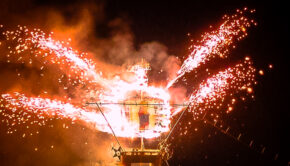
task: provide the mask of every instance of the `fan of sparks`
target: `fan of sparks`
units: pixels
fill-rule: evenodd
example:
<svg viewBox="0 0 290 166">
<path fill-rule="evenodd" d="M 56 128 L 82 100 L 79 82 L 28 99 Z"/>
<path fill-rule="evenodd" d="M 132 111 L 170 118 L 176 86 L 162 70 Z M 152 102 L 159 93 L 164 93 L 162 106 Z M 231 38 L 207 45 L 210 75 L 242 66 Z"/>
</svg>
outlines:
<svg viewBox="0 0 290 166">
<path fill-rule="evenodd" d="M 147 70 L 149 69 L 148 64 L 142 62 L 132 66 L 128 66 L 126 71 L 121 71 L 133 78 L 129 80 L 124 79 L 118 75 L 112 78 L 107 76 L 97 64 L 92 57 L 85 53 L 80 53 L 72 48 L 69 41 L 58 41 L 53 38 L 53 33 L 47 34 L 38 29 L 30 30 L 24 26 L 18 26 L 16 30 L 8 31 L 3 31 L 2 36 L 3 39 L 0 44 L 1 52 L 1 62 L 25 65 L 27 67 L 37 67 L 39 71 L 56 70 L 52 79 L 57 78 L 57 85 L 66 92 L 76 90 L 80 95 L 75 95 L 69 98 L 69 95 L 59 96 L 51 95 L 47 93 L 40 94 L 36 96 L 19 91 L 5 93 L 0 95 L 0 112 L 2 117 L 6 117 L 2 122 L 6 123 L 10 128 L 9 134 L 13 132 L 13 126 L 24 124 L 32 117 L 37 117 L 32 124 L 44 125 L 47 118 L 56 117 L 69 119 L 73 122 L 79 122 L 84 123 L 97 130 L 105 132 L 111 133 L 110 129 L 101 113 L 94 107 L 85 105 L 86 102 L 92 101 L 100 103 L 124 103 L 125 101 L 130 104 L 139 103 L 137 104 L 154 102 L 162 105 L 161 109 L 156 109 L 154 115 L 155 119 L 154 124 L 146 129 L 140 130 L 140 124 L 131 121 L 126 114 L 124 105 L 118 104 L 114 104 L 100 105 L 115 132 L 118 137 L 139 137 L 152 138 L 160 136 L 161 134 L 170 130 L 169 125 L 173 116 L 178 115 L 182 108 L 173 108 L 170 93 L 171 87 L 187 73 L 191 72 L 210 61 L 219 58 L 226 58 L 229 54 L 230 47 L 247 35 L 247 29 L 256 23 L 245 16 L 245 13 L 249 14 L 255 12 L 246 8 L 242 10 L 237 10 L 234 15 L 224 15 L 222 24 L 210 32 L 203 34 L 200 40 L 194 43 L 190 47 L 190 53 L 183 63 L 175 78 L 169 81 L 166 86 L 158 86 L 154 85 L 154 79 L 148 83 Z M 187 98 L 186 104 L 189 104 L 194 119 L 198 119 L 207 112 L 220 110 L 229 113 L 232 109 L 236 99 L 226 100 L 226 97 L 231 97 L 244 92 L 248 93 L 252 93 L 252 88 L 255 83 L 255 70 L 249 57 L 246 57 L 244 60 L 212 75 L 201 83 Z M 136 95 L 143 96 L 144 100 L 140 99 L 133 100 Z M 40 72 L 40 77 L 46 77 L 45 72 Z M 5 28 L 1 24 L 1 29 Z M 21 73 L 17 73 L 20 78 Z"/>
</svg>

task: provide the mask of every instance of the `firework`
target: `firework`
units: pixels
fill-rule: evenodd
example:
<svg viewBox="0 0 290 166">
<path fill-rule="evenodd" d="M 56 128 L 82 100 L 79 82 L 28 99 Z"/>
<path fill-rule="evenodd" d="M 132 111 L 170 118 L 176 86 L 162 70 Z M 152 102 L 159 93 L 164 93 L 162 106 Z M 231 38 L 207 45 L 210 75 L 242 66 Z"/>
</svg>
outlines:
<svg viewBox="0 0 290 166">
<path fill-rule="evenodd" d="M 87 58 L 88 55 L 84 53 L 80 53 L 70 47 L 64 46 L 70 44 L 69 42 L 59 41 L 55 40 L 51 37 L 53 33 L 47 35 L 42 31 L 38 29 L 35 29 L 31 31 L 25 26 L 18 26 L 18 29 L 14 31 L 6 31 L 1 34 L 6 37 L 7 49 L 9 50 L 7 54 L 7 63 L 24 63 L 32 65 L 32 64 L 37 63 L 40 70 L 42 70 L 50 64 L 58 65 L 60 70 L 66 74 L 69 78 L 68 79 L 72 85 L 81 84 L 87 84 L 91 82 L 96 83 L 103 83 L 100 76 L 97 72 L 96 65 L 91 59 Z M 63 75 L 59 78 L 59 82 L 61 82 Z M 71 77 L 75 77 L 74 81 Z"/>
<path fill-rule="evenodd" d="M 246 36 L 247 36 L 247 30 L 252 24 L 256 25 L 255 20 L 250 20 L 243 14 L 249 9 L 245 8 L 242 10 L 237 10 L 237 13 L 235 15 L 229 16 L 226 15 L 223 17 L 224 21 L 219 27 L 218 29 L 202 35 L 202 39 L 196 44 L 191 45 L 188 49 L 192 50 L 188 57 L 186 58 L 177 74 L 177 76 L 167 84 L 167 88 L 170 88 L 178 79 L 182 77 L 185 73 L 190 72 L 196 68 L 217 56 L 224 58 L 226 57 L 229 50 L 229 46 L 233 45 L 235 40 L 240 40 Z M 256 10 L 251 10 L 250 13 L 252 13 Z"/>
<path fill-rule="evenodd" d="M 237 93 L 241 91 L 246 91 L 250 94 L 255 83 L 255 75 L 256 69 L 252 65 L 252 63 L 248 57 L 246 57 L 244 62 L 236 65 L 237 66 L 227 68 L 226 70 L 218 72 L 216 75 L 214 75 L 203 82 L 200 85 L 195 92 L 192 93 L 189 99 L 190 109 L 196 120 L 206 111 L 211 109 L 217 110 L 221 108 L 225 102 L 225 96 L 232 96 Z M 232 110 L 232 105 L 237 100 L 233 98 L 231 104 L 228 104 L 228 112 Z M 173 115 L 178 113 L 181 110 L 174 112 Z"/>
<path fill-rule="evenodd" d="M 52 100 L 47 98 L 33 97 L 27 97 L 22 94 L 18 93 L 14 93 L 12 94 L 1 94 L 2 99 L 0 99 L 1 103 L 6 103 L 5 106 L 3 104 L 1 105 L 2 109 L 9 110 L 13 112 L 11 116 L 8 111 L 8 113 L 2 112 L 7 116 L 14 119 L 15 115 L 18 111 L 25 110 L 25 114 L 18 118 L 18 123 L 24 123 L 31 117 L 28 113 L 36 114 L 38 119 L 41 119 L 49 117 L 53 117 L 64 118 L 72 120 L 72 122 L 76 121 L 80 121 L 84 122 L 95 129 L 106 132 L 111 132 L 106 122 L 101 114 L 90 110 L 77 107 L 67 102 L 63 102 L 58 100 Z M 110 119 L 111 124 L 116 130 L 116 134 L 121 137 L 130 137 L 143 136 L 147 138 L 157 137 L 160 133 L 153 131 L 147 131 L 143 133 L 138 132 L 138 128 L 130 123 L 124 118 L 122 118 L 122 115 L 118 115 L 118 112 L 107 112 L 106 114 Z"/>
<path fill-rule="evenodd" d="M 26 122 L 30 115 L 26 113 L 35 114 L 39 120 L 38 124 L 45 124 L 41 121 L 48 117 L 55 117 L 71 119 L 73 121 L 81 121 L 95 129 L 105 132 L 112 133 L 101 113 L 90 107 L 85 107 L 85 103 L 79 104 L 76 103 L 80 101 L 88 101 L 92 100 L 101 103 L 123 103 L 123 105 L 117 104 L 100 105 L 115 132 L 118 137 L 140 137 L 151 138 L 160 136 L 163 132 L 168 132 L 172 117 L 182 110 L 173 108 L 170 103 L 171 99 L 169 88 L 180 78 L 186 73 L 191 71 L 217 56 L 226 57 L 230 47 L 236 40 L 240 40 L 247 35 L 246 29 L 256 22 L 243 16 L 247 9 L 242 10 L 238 10 L 236 15 L 230 16 L 223 16 L 225 20 L 217 30 L 204 34 L 201 41 L 189 48 L 193 50 L 183 64 L 177 74 L 177 77 L 168 83 L 167 87 L 163 87 L 148 83 L 148 70 L 150 70 L 149 64 L 143 61 L 134 65 L 130 66 L 112 78 L 108 78 L 103 75 L 96 62 L 85 53 L 80 53 L 69 46 L 70 42 L 59 41 L 53 39 L 53 32 L 47 35 L 42 31 L 38 29 L 30 30 L 26 27 L 18 26 L 18 29 L 14 31 L 6 31 L 2 33 L 6 40 L 1 43 L 0 47 L 6 47 L 6 54 L 5 61 L 8 63 L 22 63 L 28 66 L 37 66 L 41 72 L 46 67 L 48 71 L 52 66 L 56 66 L 60 73 L 56 73 L 57 80 L 60 86 L 64 89 L 76 89 L 82 85 L 81 93 L 86 95 L 73 97 L 73 99 L 60 96 L 58 100 L 46 96 L 29 97 L 21 92 L 2 94 L 0 103 L 3 110 L 2 115 L 13 121 L 6 121 L 10 125 L 15 125 L 15 121 L 22 122 Z M 194 115 L 194 119 L 196 119 L 208 110 L 221 108 L 226 103 L 225 98 L 244 90 L 249 93 L 252 93 L 255 80 L 255 71 L 249 58 L 247 57 L 244 62 L 219 72 L 200 84 L 199 88 L 195 90 L 192 94 L 188 96 L 188 104 L 190 104 L 190 110 Z M 232 99 L 231 104 L 227 104 L 228 108 L 228 112 L 232 110 L 232 106 L 236 99 Z M 131 77 L 130 81 L 119 76 L 123 73 Z M 162 105 L 162 107 L 149 107 L 153 103 Z M 135 102 L 136 106 L 127 107 L 126 104 L 133 105 Z M 152 123 L 147 124 L 149 118 Z M 14 121 L 15 118 L 19 119 Z"/>
</svg>

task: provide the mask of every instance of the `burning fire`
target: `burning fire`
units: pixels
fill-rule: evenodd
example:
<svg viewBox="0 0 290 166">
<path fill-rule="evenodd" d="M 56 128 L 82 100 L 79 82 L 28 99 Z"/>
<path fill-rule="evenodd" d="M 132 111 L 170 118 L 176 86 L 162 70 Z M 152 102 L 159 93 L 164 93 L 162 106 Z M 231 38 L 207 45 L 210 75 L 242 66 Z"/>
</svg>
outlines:
<svg viewBox="0 0 290 166">
<path fill-rule="evenodd" d="M 70 41 L 59 41 L 53 39 L 53 33 L 47 34 L 38 29 L 30 30 L 24 26 L 18 26 L 18 29 L 14 31 L 5 31 L 3 34 L 6 40 L 0 43 L 0 47 L 7 46 L 6 63 L 21 63 L 29 66 L 33 64 L 38 67 L 40 71 L 47 70 L 56 66 L 59 71 L 54 74 L 58 77 L 57 82 L 64 90 L 81 87 L 82 93 L 87 95 L 78 96 L 73 98 L 65 96 L 58 99 L 53 99 L 40 95 L 36 97 L 30 97 L 18 92 L 14 92 L 1 95 L 0 104 L 2 115 L 10 117 L 13 122 L 8 124 L 12 126 L 26 121 L 30 118 L 30 114 L 35 114 L 40 120 L 49 117 L 69 118 L 73 121 L 81 121 L 86 123 L 98 130 L 110 133 L 111 131 L 101 113 L 97 111 L 95 107 L 88 107 L 84 103 L 92 100 L 99 103 L 117 136 L 122 137 L 139 137 L 152 138 L 160 136 L 160 134 L 169 131 L 169 126 L 172 117 L 178 114 L 182 110 L 172 107 L 171 102 L 170 87 L 186 73 L 192 71 L 217 56 L 225 57 L 229 50 L 229 46 L 233 45 L 236 40 L 240 40 L 248 35 L 246 31 L 252 24 L 256 24 L 253 20 L 249 20 L 244 14 L 249 9 L 238 10 L 235 15 L 223 17 L 224 21 L 217 29 L 203 35 L 201 40 L 196 44 L 191 46 L 192 51 L 183 63 L 175 78 L 167 83 L 166 87 L 158 86 L 148 83 L 147 72 L 151 67 L 144 61 L 132 66 L 128 66 L 126 71 L 122 71 L 129 79 L 121 77 L 118 75 L 112 78 L 103 75 L 102 70 L 93 59 L 87 54 L 78 52 L 70 47 Z M 218 109 L 225 105 L 225 97 L 246 90 L 251 94 L 255 79 L 255 71 L 249 58 L 243 62 L 219 72 L 200 84 L 200 87 L 193 92 L 188 98 L 188 102 L 195 119 L 210 109 Z M 232 110 L 232 104 L 227 104 L 228 110 Z M 79 101 L 84 101 L 80 105 Z M 252 9 L 250 13 L 255 12 Z"/>
</svg>

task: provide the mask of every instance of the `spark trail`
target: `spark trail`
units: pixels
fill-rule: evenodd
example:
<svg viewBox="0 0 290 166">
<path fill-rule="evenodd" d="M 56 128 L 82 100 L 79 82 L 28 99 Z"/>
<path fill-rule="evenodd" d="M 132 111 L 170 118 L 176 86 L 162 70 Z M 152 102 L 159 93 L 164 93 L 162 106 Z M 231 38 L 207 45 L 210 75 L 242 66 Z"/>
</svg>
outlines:
<svg viewBox="0 0 290 166">
<path fill-rule="evenodd" d="M 198 67 L 203 64 L 217 56 L 222 58 L 227 56 L 226 55 L 229 51 L 229 47 L 233 44 L 235 40 L 240 40 L 248 35 L 246 31 L 252 24 L 256 25 L 255 20 L 250 20 L 244 16 L 244 12 L 247 12 L 248 8 L 244 8 L 244 10 L 237 10 L 237 14 L 230 16 L 225 15 L 223 18 L 225 21 L 220 25 L 218 29 L 202 35 L 202 39 L 194 45 L 191 45 L 189 49 L 193 50 L 192 51 L 187 58 L 186 58 L 178 72 L 176 77 L 167 84 L 167 88 L 169 88 L 180 78 L 186 73 L 190 72 Z M 256 10 L 251 10 L 250 13 L 252 13 Z"/>
<path fill-rule="evenodd" d="M 12 94 L 2 94 L 0 99 L 1 103 L 6 102 L 6 105 L 0 105 L 0 108 L 13 111 L 13 112 L 23 110 L 27 112 L 35 114 L 40 120 L 44 117 L 52 117 L 56 116 L 62 118 L 70 119 L 73 121 L 80 121 L 84 122 L 95 129 L 106 132 L 111 132 L 106 122 L 101 114 L 99 113 L 78 107 L 66 102 L 64 102 L 57 100 L 52 100 L 47 98 L 33 97 L 27 97 L 22 94 L 16 92 Z M 121 137 L 132 137 L 141 136 L 137 131 L 136 127 L 131 125 L 126 119 L 120 118 L 120 114 L 118 117 L 118 112 L 113 112 L 114 116 L 109 116 L 113 113 L 106 113 L 111 119 L 111 124 L 116 130 L 116 134 Z M 142 134 L 147 138 L 156 137 L 160 134 L 155 132 L 150 131 L 146 131 L 148 132 Z M 32 116 L 28 116 L 29 119 Z M 18 121 L 22 121 L 19 118 Z"/>
<path fill-rule="evenodd" d="M 25 26 L 18 26 L 18 29 L 14 31 L 6 31 L 1 34 L 5 36 L 9 51 L 7 55 L 8 60 L 6 61 L 9 63 L 28 63 L 26 64 L 40 63 L 39 67 L 41 71 L 50 64 L 58 65 L 60 70 L 64 72 L 69 77 L 69 81 L 73 77 L 77 78 L 73 84 L 81 84 L 96 83 L 103 84 L 102 77 L 97 72 L 96 64 L 92 60 L 87 57 L 88 55 L 84 53 L 80 53 L 70 47 L 64 46 L 70 44 L 68 40 L 67 42 L 55 40 L 52 37 L 53 32 L 48 35 L 39 29 L 30 30 Z"/>
<path fill-rule="evenodd" d="M 238 10 L 236 14 L 232 16 L 223 16 L 225 20 L 217 30 L 204 34 L 202 40 L 196 45 L 191 46 L 192 52 L 184 62 L 177 74 L 176 78 L 168 83 L 167 87 L 163 87 L 154 85 L 154 78 L 150 78 L 152 83 L 149 84 L 148 77 L 149 64 L 143 62 L 130 66 L 124 71 L 118 71 L 116 76 L 112 78 L 105 77 L 97 66 L 97 62 L 93 59 L 89 58 L 88 54 L 80 53 L 69 46 L 70 42 L 60 41 L 53 39 L 52 34 L 47 35 L 42 31 L 38 29 L 30 30 L 24 26 L 18 26 L 18 29 L 14 31 L 6 31 L 1 34 L 6 38 L 0 44 L 0 49 L 4 49 L 7 57 L 0 56 L 1 62 L 18 64 L 19 63 L 29 66 L 37 67 L 42 71 L 44 68 L 58 70 L 51 78 L 57 77 L 59 85 L 65 89 L 69 88 L 84 94 L 76 96 L 72 99 L 61 96 L 57 96 L 58 100 L 51 98 L 57 98 L 54 96 L 30 95 L 23 92 L 7 92 L 1 95 L 0 102 L 0 115 L 9 118 L 5 121 L 10 125 L 14 125 L 16 120 L 26 122 L 28 117 L 27 113 L 35 114 L 40 120 L 49 117 L 55 117 L 71 119 L 73 121 L 80 121 L 90 125 L 93 128 L 105 132 L 112 133 L 101 114 L 93 108 L 84 106 L 84 104 L 78 104 L 72 101 L 88 101 L 94 98 L 94 101 L 108 103 L 122 103 L 124 102 L 140 104 L 151 102 L 163 105 L 162 109 L 155 108 L 150 110 L 141 106 L 133 109 L 120 105 L 103 105 L 102 108 L 117 136 L 122 137 L 137 137 L 152 138 L 160 136 L 163 132 L 168 132 L 172 117 L 176 115 L 182 109 L 176 109 L 170 106 L 172 98 L 170 94 L 170 87 L 180 78 L 186 73 L 193 70 L 212 59 L 216 56 L 225 57 L 229 50 L 229 46 L 233 45 L 234 42 L 241 39 L 247 35 L 246 29 L 256 23 L 243 16 L 247 9 L 242 10 Z M 250 93 L 255 82 L 255 70 L 248 56 L 244 62 L 219 72 L 200 84 L 199 88 L 187 97 L 188 101 L 191 105 L 191 111 L 196 119 L 205 112 L 209 110 L 218 109 L 225 105 L 230 108 L 227 112 L 231 111 L 230 106 L 235 102 L 235 98 L 228 104 L 225 97 L 235 95 L 246 89 Z M 154 122 L 153 125 L 141 130 L 140 117 L 148 114 Z M 121 77 L 121 73 L 132 78 L 131 81 Z M 76 88 L 80 85 L 82 86 L 81 90 Z"/>
<path fill-rule="evenodd" d="M 233 67 L 230 67 L 224 70 L 219 72 L 213 76 L 202 82 L 197 90 L 192 93 L 189 99 L 190 109 L 196 119 L 200 118 L 200 117 L 206 110 L 213 109 L 217 110 L 221 108 L 225 102 L 225 96 L 232 96 L 239 93 L 246 90 L 249 93 L 251 93 L 255 82 L 255 75 L 256 69 L 252 65 L 251 61 L 247 56 L 244 62 L 238 64 Z M 232 109 L 231 105 L 235 103 L 236 99 L 232 99 L 231 104 L 228 104 L 228 113 Z M 177 114 L 181 110 L 177 110 L 173 115 Z"/>
</svg>

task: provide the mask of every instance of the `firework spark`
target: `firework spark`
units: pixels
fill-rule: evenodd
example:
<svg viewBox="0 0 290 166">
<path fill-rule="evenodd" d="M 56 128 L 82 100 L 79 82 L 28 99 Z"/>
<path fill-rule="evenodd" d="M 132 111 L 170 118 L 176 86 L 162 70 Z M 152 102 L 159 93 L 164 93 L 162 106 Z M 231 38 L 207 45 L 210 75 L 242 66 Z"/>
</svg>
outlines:
<svg viewBox="0 0 290 166">
<path fill-rule="evenodd" d="M 177 73 L 177 76 L 167 84 L 167 88 L 169 88 L 180 78 L 186 73 L 191 71 L 210 60 L 218 55 L 218 56 L 222 58 L 226 57 L 226 56 L 229 51 L 229 47 L 234 43 L 235 39 L 240 40 L 248 35 L 246 31 L 252 24 L 256 25 L 255 20 L 250 20 L 243 15 L 249 9 L 245 8 L 243 11 L 237 9 L 237 14 L 230 16 L 225 15 L 223 18 L 225 21 L 220 25 L 218 29 L 202 35 L 202 39 L 199 41 L 197 45 L 190 45 L 189 49 L 193 50 L 185 60 L 182 65 L 180 69 Z M 250 12 L 252 13 L 256 10 L 252 10 Z"/>
<path fill-rule="evenodd" d="M 196 91 L 192 93 L 189 99 L 190 108 L 191 112 L 193 112 L 195 119 L 199 118 L 201 114 L 210 109 L 214 109 L 216 110 L 222 107 L 224 103 L 226 96 L 232 96 L 236 93 L 243 91 L 248 90 L 248 93 L 252 93 L 247 89 L 251 89 L 254 85 L 255 81 L 255 75 L 256 69 L 252 65 L 252 63 L 248 57 L 246 57 L 244 62 L 236 65 L 237 66 L 227 68 L 226 70 L 218 72 L 217 74 L 209 78 L 205 81 L 201 83 L 199 87 Z M 231 104 L 228 104 L 228 111 L 232 110 Z M 232 105 L 236 100 L 237 99 L 232 99 Z M 181 110 L 174 112 L 173 115 L 178 113 Z"/>
<path fill-rule="evenodd" d="M 67 102 L 63 102 L 58 100 L 53 100 L 45 98 L 35 97 L 27 97 L 22 94 L 18 93 L 11 94 L 1 94 L 2 99 L 0 99 L 1 103 L 6 102 L 5 106 L 2 104 L 0 108 L 7 110 L 11 110 L 12 112 L 16 112 L 21 110 L 25 110 L 26 114 L 31 113 L 36 114 L 39 120 L 45 117 L 56 117 L 70 119 L 74 122 L 75 121 L 80 121 L 84 122 L 94 128 L 101 131 L 107 132 L 111 132 L 109 127 L 108 127 L 106 122 L 101 114 L 90 110 L 77 107 Z M 138 133 L 138 127 L 131 124 L 129 121 L 116 111 L 117 112 L 107 112 L 106 115 L 110 118 L 110 122 L 112 126 L 116 129 L 116 134 L 121 137 L 130 137 L 143 136 L 147 138 L 150 138 L 159 136 L 159 133 L 155 131 L 147 131 L 143 133 Z M 25 119 L 18 119 L 19 123 Z M 25 120 L 27 120 L 27 118 L 31 118 L 31 116 L 27 116 Z M 9 116 L 9 112 L 5 115 Z M 13 117 L 14 113 L 9 117 Z"/>
<path fill-rule="evenodd" d="M 96 129 L 105 132 L 111 132 L 102 115 L 93 108 L 84 106 L 84 103 L 79 104 L 79 101 L 89 101 L 92 99 L 101 103 L 128 103 L 135 106 L 127 107 L 124 105 L 101 105 L 105 115 L 110 122 L 117 136 L 122 137 L 142 137 L 149 138 L 158 137 L 162 133 L 169 131 L 170 119 L 182 109 L 176 109 L 170 106 L 171 98 L 169 88 L 180 78 L 187 72 L 191 71 L 210 60 L 217 55 L 221 57 L 225 57 L 229 50 L 229 46 L 233 45 L 235 40 L 240 40 L 247 35 L 246 29 L 256 22 L 243 16 L 247 9 L 242 10 L 238 10 L 236 15 L 230 16 L 224 16 L 225 21 L 217 30 L 204 34 L 202 40 L 196 45 L 191 46 L 192 52 L 184 62 L 177 74 L 176 78 L 168 83 L 167 87 L 160 87 L 148 82 L 147 72 L 150 65 L 143 61 L 140 63 L 130 66 L 124 71 L 120 71 L 132 77 L 131 81 L 123 78 L 119 74 L 112 78 L 108 78 L 103 75 L 101 70 L 97 67 L 97 63 L 86 54 L 77 51 L 69 47 L 70 43 L 62 41 L 54 40 L 51 33 L 47 35 L 39 29 L 30 30 L 24 26 L 18 26 L 18 29 L 14 31 L 6 31 L 2 33 L 6 39 L 0 46 L 6 47 L 6 57 L 1 59 L 5 59 L 6 63 L 20 63 L 37 66 L 41 71 L 46 67 L 48 71 L 51 66 L 56 66 L 60 72 L 55 74 L 59 85 L 65 89 L 76 89 L 80 84 L 82 93 L 87 95 L 77 96 L 72 99 L 66 98 L 60 96 L 61 100 L 51 99 L 54 97 L 44 97 L 40 95 L 36 97 L 26 97 L 29 96 L 18 92 L 2 94 L 0 100 L 0 106 L 2 115 L 13 120 L 6 123 L 13 126 L 18 118 L 18 123 L 27 121 L 28 118 L 27 113 L 35 114 L 40 120 L 49 117 L 69 118 L 73 121 L 82 121 Z M 243 90 L 252 93 L 252 88 L 255 81 L 255 71 L 249 58 L 246 58 L 245 62 L 222 71 L 201 83 L 200 87 L 193 92 L 188 98 L 195 119 L 208 110 L 213 108 L 217 109 L 226 104 L 225 99 L 228 94 L 230 96 Z M 145 105 L 149 102 L 162 104 L 162 108 L 143 106 L 137 106 L 137 104 Z M 140 124 L 145 119 L 149 119 L 154 122 L 148 124 Z M 232 110 L 231 104 L 228 104 L 229 109 L 228 111 Z M 236 100 L 234 98 L 231 103 Z"/>
<path fill-rule="evenodd" d="M 87 58 L 87 54 L 78 52 L 74 50 L 70 47 L 66 47 L 65 44 L 68 45 L 71 43 L 67 42 L 59 41 L 52 39 L 52 32 L 48 36 L 42 31 L 38 29 L 35 29 L 31 31 L 25 26 L 18 26 L 18 29 L 14 31 L 6 31 L 2 33 L 6 38 L 6 43 L 8 43 L 8 47 L 7 62 L 10 63 L 14 62 L 31 64 L 34 63 L 40 63 L 39 67 L 42 71 L 47 65 L 51 64 L 60 65 L 59 69 L 61 69 L 69 78 L 69 80 L 73 80 L 70 77 L 75 76 L 75 79 L 72 85 L 79 84 L 87 84 L 90 82 L 99 83 L 103 83 L 100 76 L 97 72 L 96 65 L 91 59 Z"/>
</svg>

